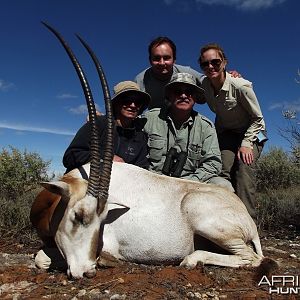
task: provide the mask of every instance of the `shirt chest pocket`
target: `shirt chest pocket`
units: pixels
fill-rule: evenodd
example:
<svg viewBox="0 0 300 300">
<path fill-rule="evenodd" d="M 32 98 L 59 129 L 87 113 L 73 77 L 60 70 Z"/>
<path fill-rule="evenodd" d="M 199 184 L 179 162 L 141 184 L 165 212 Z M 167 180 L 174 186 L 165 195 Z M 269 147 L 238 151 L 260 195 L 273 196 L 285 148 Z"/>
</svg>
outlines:
<svg viewBox="0 0 300 300">
<path fill-rule="evenodd" d="M 153 161 L 157 162 L 161 160 L 162 157 L 165 152 L 166 141 L 164 139 L 160 138 L 154 138 L 150 136 L 148 140 L 149 152 L 150 160 Z"/>
<path fill-rule="evenodd" d="M 202 154 L 201 153 L 201 146 L 199 145 L 195 145 L 191 144 L 188 149 L 188 153 L 187 166 L 189 169 L 194 171 L 198 168 L 200 167 L 201 163 Z"/>
<path fill-rule="evenodd" d="M 233 110 L 237 105 L 237 100 L 234 98 L 227 98 L 224 103 L 225 108 L 228 110 Z"/>
</svg>

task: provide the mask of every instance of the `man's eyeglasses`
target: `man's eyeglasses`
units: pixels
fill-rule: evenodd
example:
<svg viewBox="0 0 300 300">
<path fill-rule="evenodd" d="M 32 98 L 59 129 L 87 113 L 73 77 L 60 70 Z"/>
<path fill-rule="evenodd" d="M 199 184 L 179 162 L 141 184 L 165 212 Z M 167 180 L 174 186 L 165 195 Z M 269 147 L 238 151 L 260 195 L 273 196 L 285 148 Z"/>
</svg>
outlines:
<svg viewBox="0 0 300 300">
<path fill-rule="evenodd" d="M 210 66 L 208 65 L 211 65 L 216 68 L 219 68 L 222 62 L 222 60 L 220 59 L 211 59 L 213 60 L 205 61 L 201 62 L 200 65 L 202 69 L 204 69 L 208 67 Z"/>
</svg>

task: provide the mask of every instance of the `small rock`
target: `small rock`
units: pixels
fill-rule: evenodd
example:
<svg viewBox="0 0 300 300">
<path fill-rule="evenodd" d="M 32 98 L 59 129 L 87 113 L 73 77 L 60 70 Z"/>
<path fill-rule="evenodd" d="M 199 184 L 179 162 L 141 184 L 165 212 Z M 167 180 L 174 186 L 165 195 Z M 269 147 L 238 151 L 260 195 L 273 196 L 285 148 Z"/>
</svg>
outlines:
<svg viewBox="0 0 300 300">
<path fill-rule="evenodd" d="M 118 280 L 119 283 L 124 283 L 125 281 L 123 278 L 119 277 Z"/>
<path fill-rule="evenodd" d="M 13 295 L 12 300 L 21 300 L 22 298 L 20 293 L 17 293 Z"/>
<path fill-rule="evenodd" d="M 62 283 L 63 286 L 66 286 L 67 284 L 67 280 L 63 280 Z"/>
<path fill-rule="evenodd" d="M 266 247 L 263 249 L 274 253 L 283 254 L 287 254 L 287 251 L 282 250 L 274 248 L 275 247 L 269 246 L 270 247 Z"/>
<path fill-rule="evenodd" d="M 168 291 L 167 294 L 168 299 L 176 299 L 177 297 L 177 293 L 174 291 Z"/>
<path fill-rule="evenodd" d="M 289 247 L 294 248 L 300 248 L 300 244 L 292 243 L 289 245 Z"/>
<path fill-rule="evenodd" d="M 8 293 L 13 292 L 19 290 L 23 290 L 29 288 L 29 287 L 34 285 L 35 284 L 25 281 L 21 281 L 19 282 L 11 283 L 7 283 L 0 286 L 0 296 L 2 292 L 3 293 Z"/>
<path fill-rule="evenodd" d="M 218 293 L 219 292 L 213 291 L 205 293 L 210 297 L 212 298 L 216 296 Z"/>
<path fill-rule="evenodd" d="M 278 242 L 277 245 L 280 246 L 284 246 L 285 244 L 285 242 Z"/>
<path fill-rule="evenodd" d="M 86 294 L 86 290 L 84 289 L 83 289 L 79 291 L 77 295 L 77 297 L 81 297 L 85 295 Z"/>
<path fill-rule="evenodd" d="M 298 257 L 294 254 L 290 254 L 290 257 L 292 258 L 296 258 Z"/>
<path fill-rule="evenodd" d="M 126 295 L 125 294 L 119 295 L 121 294 L 115 294 L 111 296 L 110 299 L 111 300 L 121 300 L 126 299 Z"/>
<path fill-rule="evenodd" d="M 89 293 L 89 298 L 94 299 L 98 299 L 98 298 L 101 293 L 99 288 L 95 288 L 93 289 L 90 291 L 89 291 L 88 295 Z"/>
<path fill-rule="evenodd" d="M 193 292 L 189 292 L 188 291 L 187 296 L 189 299 L 195 298 L 195 296 Z"/>
</svg>

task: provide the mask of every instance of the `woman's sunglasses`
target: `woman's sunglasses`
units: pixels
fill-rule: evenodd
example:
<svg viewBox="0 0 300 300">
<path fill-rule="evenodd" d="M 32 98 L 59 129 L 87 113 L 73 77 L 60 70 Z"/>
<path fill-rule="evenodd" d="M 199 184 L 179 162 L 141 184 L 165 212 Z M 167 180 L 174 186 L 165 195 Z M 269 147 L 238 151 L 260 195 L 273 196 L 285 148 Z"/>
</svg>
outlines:
<svg viewBox="0 0 300 300">
<path fill-rule="evenodd" d="M 220 66 L 222 62 L 222 60 L 220 59 L 211 59 L 213 60 L 204 61 L 200 63 L 201 68 L 204 69 L 209 67 L 209 65 L 211 65 L 216 68 L 220 67 Z"/>
<path fill-rule="evenodd" d="M 120 103 L 121 101 L 122 105 L 131 105 L 133 103 L 137 106 L 141 106 L 143 104 L 143 100 L 142 99 L 130 96 L 129 96 L 127 97 L 126 97 L 122 99 L 121 99 Z"/>
</svg>

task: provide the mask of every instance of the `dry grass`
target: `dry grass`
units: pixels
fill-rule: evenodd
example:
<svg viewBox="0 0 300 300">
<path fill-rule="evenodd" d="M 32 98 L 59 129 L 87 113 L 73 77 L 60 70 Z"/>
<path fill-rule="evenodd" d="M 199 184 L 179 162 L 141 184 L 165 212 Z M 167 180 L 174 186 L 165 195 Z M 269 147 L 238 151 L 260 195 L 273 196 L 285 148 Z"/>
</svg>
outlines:
<svg viewBox="0 0 300 300">
<path fill-rule="evenodd" d="M 257 201 L 258 203 L 257 211 L 258 213 L 259 227 L 263 229 L 270 229 L 275 230 L 283 226 L 287 226 L 292 225 L 299 229 L 300 211 L 300 186 L 294 186 L 287 189 L 280 189 L 276 190 L 272 189 L 268 190 L 262 193 L 258 193 Z"/>
</svg>

